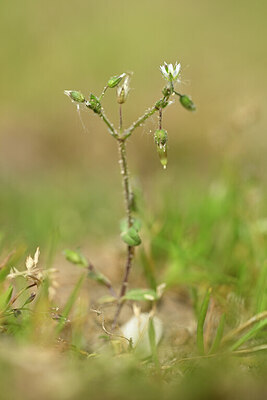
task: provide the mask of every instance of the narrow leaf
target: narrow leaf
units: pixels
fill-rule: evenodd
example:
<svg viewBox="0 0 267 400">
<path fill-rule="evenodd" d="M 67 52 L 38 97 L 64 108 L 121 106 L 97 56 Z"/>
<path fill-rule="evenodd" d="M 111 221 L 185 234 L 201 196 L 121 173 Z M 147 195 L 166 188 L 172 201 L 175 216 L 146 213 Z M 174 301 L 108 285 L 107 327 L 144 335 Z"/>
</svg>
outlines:
<svg viewBox="0 0 267 400">
<path fill-rule="evenodd" d="M 160 366 L 158 356 L 156 340 L 156 336 L 154 324 L 153 319 L 151 316 L 149 319 L 148 332 L 150 347 L 152 356 L 154 363 L 157 368 Z"/>
<path fill-rule="evenodd" d="M 204 346 L 204 325 L 207 313 L 211 292 L 211 288 L 209 288 L 205 296 L 202 304 L 201 307 L 198 319 L 197 328 L 197 346 L 200 353 L 200 354 L 204 354 L 205 353 Z"/>
<path fill-rule="evenodd" d="M 67 319 L 74 304 L 77 299 L 78 296 L 82 286 L 82 284 L 84 280 L 86 275 L 82 275 L 77 282 L 72 292 L 69 297 L 65 306 L 62 313 L 61 317 L 57 326 L 56 333 L 59 334 L 63 328 Z"/>
<path fill-rule="evenodd" d="M 220 345 L 224 330 L 225 320 L 225 314 L 223 314 L 220 319 L 216 334 L 212 345 L 210 351 L 211 354 L 216 352 Z"/>
<path fill-rule="evenodd" d="M 123 298 L 125 300 L 144 301 L 154 301 L 158 299 L 158 296 L 156 292 L 152 289 L 131 289 L 133 290 L 129 290 Z"/>
</svg>

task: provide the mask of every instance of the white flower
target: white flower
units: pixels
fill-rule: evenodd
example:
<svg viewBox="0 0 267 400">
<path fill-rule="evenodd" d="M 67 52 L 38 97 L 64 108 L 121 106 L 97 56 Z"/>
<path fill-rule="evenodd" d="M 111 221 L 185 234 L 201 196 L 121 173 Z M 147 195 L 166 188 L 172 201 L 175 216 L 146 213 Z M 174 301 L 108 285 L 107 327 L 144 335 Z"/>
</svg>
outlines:
<svg viewBox="0 0 267 400">
<path fill-rule="evenodd" d="M 181 66 L 181 64 L 176 62 L 174 66 L 172 65 L 174 64 L 168 64 L 165 62 L 164 61 L 164 65 L 160 66 L 161 73 L 162 73 L 165 79 L 171 82 L 175 81 L 179 81 L 179 77 Z"/>
<path fill-rule="evenodd" d="M 122 326 L 121 329 L 123 336 L 130 340 L 131 339 L 134 347 L 145 355 L 149 355 L 151 351 L 150 346 L 148 328 L 149 324 L 149 320 L 151 316 L 149 313 L 140 313 L 140 310 L 135 310 L 135 315 Z M 163 328 L 162 321 L 158 317 L 154 316 L 153 320 L 155 332 L 155 339 L 157 345 L 162 337 L 163 332 Z"/>
</svg>

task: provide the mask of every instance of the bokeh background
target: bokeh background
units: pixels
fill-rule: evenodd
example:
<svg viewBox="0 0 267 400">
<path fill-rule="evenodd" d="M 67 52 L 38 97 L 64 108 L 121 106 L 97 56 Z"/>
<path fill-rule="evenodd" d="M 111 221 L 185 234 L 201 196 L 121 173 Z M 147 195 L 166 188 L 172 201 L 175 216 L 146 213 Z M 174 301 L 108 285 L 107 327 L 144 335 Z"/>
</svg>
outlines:
<svg viewBox="0 0 267 400">
<path fill-rule="evenodd" d="M 223 179 L 235 179 L 237 186 L 248 179 L 257 180 L 264 189 L 266 177 L 266 93 L 267 89 L 266 74 L 267 61 L 266 48 L 267 27 L 266 22 L 267 5 L 265 0 L 226 0 L 222 2 L 209 0 L 170 0 L 160 1 L 86 0 L 72 1 L 0 0 L 1 63 L 0 68 L 0 230 L 2 244 L 11 248 L 20 244 L 33 248 L 40 244 L 45 250 L 56 241 L 59 251 L 67 245 L 84 246 L 88 239 L 91 244 L 102 242 L 119 233 L 117 220 L 123 216 L 123 206 L 116 143 L 107 133 L 103 124 L 89 111 L 81 113 L 84 129 L 75 108 L 63 93 L 64 89 L 79 89 L 85 94 L 92 92 L 98 95 L 110 76 L 125 71 L 133 71 L 132 90 L 124 108 L 124 122 L 128 125 L 159 98 L 164 83 L 159 68 L 163 61 L 182 63 L 182 82 L 178 91 L 191 95 L 197 106 L 197 112 L 192 114 L 181 108 L 178 102 L 164 112 L 164 127 L 169 131 L 169 163 L 166 172 L 161 168 L 153 141 L 153 134 L 157 121 L 156 117 L 135 133 L 128 145 L 130 170 L 136 186 L 143 195 L 145 207 L 152 214 L 168 208 L 168 198 L 174 206 L 183 199 L 194 198 L 207 191 Z M 118 111 L 114 92 L 110 91 L 103 102 L 108 116 L 118 123 Z"/>
</svg>

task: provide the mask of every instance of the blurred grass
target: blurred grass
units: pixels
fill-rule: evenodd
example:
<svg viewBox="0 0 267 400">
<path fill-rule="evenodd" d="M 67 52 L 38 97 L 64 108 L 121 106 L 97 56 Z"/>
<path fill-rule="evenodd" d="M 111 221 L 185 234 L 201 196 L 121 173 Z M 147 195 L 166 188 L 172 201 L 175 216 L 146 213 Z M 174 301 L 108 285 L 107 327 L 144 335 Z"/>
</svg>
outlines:
<svg viewBox="0 0 267 400">
<path fill-rule="evenodd" d="M 239 156 L 265 165 L 266 140 L 264 133 L 266 126 L 266 85 L 265 72 L 267 57 L 263 51 L 267 29 L 265 24 L 266 2 L 259 0 L 255 7 L 250 0 L 233 2 L 226 0 L 223 4 L 206 0 L 199 4 L 193 0 L 187 2 L 168 0 L 163 3 L 159 0 L 130 3 L 120 0 L 94 2 L 82 0 L 77 4 L 62 1 L 41 3 L 31 0 L 10 2 L 5 0 L 0 3 L 1 58 L 0 131 L 0 171 L 5 174 L 31 174 L 33 170 L 54 170 L 69 165 L 99 171 L 110 166 L 116 156 L 116 149 L 112 140 L 104 132 L 103 126 L 88 112 L 83 117 L 89 132 L 85 135 L 73 107 L 63 96 L 63 90 L 71 88 L 81 89 L 86 94 L 91 91 L 98 95 L 110 75 L 131 69 L 135 74 L 132 81 L 133 90 L 125 108 L 125 120 L 127 124 L 158 98 L 163 83 L 158 67 L 164 61 L 181 61 L 183 66 L 181 91 L 192 95 L 199 110 L 193 117 L 175 105 L 166 112 L 165 126 L 170 132 L 170 159 L 173 163 L 179 158 L 190 163 L 193 158 L 205 163 L 219 158 L 226 153 L 230 156 Z M 136 135 L 131 142 L 133 156 L 140 166 L 140 170 L 152 172 L 158 166 L 156 156 L 151 155 L 152 139 L 147 133 L 156 126 L 154 121 Z M 109 115 L 118 114 L 111 93 L 105 102 Z"/>
</svg>

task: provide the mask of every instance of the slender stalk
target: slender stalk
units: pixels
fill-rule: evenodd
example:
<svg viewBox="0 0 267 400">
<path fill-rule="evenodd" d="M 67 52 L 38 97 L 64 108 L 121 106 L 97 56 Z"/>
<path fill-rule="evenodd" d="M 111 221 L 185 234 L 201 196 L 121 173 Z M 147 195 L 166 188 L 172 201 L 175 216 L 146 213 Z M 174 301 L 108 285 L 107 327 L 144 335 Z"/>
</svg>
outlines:
<svg viewBox="0 0 267 400">
<path fill-rule="evenodd" d="M 119 107 L 119 131 L 121 135 L 122 133 L 122 127 L 123 129 L 122 124 L 122 104 L 120 104 Z"/>
<path fill-rule="evenodd" d="M 126 129 L 124 134 L 123 137 L 125 139 L 129 137 L 135 129 L 141 125 L 151 116 L 157 111 L 159 111 L 159 109 L 162 109 L 162 105 L 160 108 L 158 105 L 158 103 L 162 102 L 162 103 L 166 102 L 168 105 L 168 101 L 173 92 L 174 91 L 169 91 L 171 92 L 167 95 L 161 98 L 154 106 L 150 108 L 140 117 L 127 129 Z"/>
<path fill-rule="evenodd" d="M 159 130 L 163 129 L 162 128 L 162 108 L 160 108 L 159 111 Z"/>
<path fill-rule="evenodd" d="M 127 218 L 128 225 L 129 229 L 132 225 L 132 222 L 130 192 L 129 178 L 127 161 L 126 152 L 126 145 L 125 140 L 119 138 L 118 142 L 119 152 L 119 160 L 121 172 L 123 178 L 124 196 L 125 206 Z M 125 268 L 124 278 L 123 279 L 119 296 L 119 301 L 113 322 L 112 327 L 114 329 L 116 325 L 119 316 L 122 308 L 122 302 L 120 301 L 125 294 L 127 290 L 128 283 L 130 271 L 132 266 L 132 262 L 134 254 L 134 247 L 127 245 L 127 258 Z M 121 106 L 120 109 L 120 126 L 122 126 L 122 119 Z"/>
<path fill-rule="evenodd" d="M 145 121 L 157 111 L 157 109 L 154 105 L 154 107 L 150 108 L 145 114 L 140 117 L 125 131 L 124 138 L 128 138 L 136 128 L 143 124 Z"/>
<path fill-rule="evenodd" d="M 102 99 L 105 93 L 108 88 L 108 86 L 105 86 L 100 96 L 99 97 L 99 101 Z"/>
<path fill-rule="evenodd" d="M 118 138 L 118 134 L 115 129 L 111 122 L 108 119 L 104 113 L 103 110 L 101 110 L 100 117 L 107 126 L 110 133 L 113 137 L 117 139 Z"/>
</svg>

